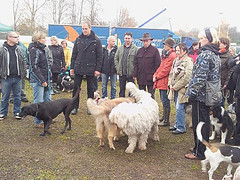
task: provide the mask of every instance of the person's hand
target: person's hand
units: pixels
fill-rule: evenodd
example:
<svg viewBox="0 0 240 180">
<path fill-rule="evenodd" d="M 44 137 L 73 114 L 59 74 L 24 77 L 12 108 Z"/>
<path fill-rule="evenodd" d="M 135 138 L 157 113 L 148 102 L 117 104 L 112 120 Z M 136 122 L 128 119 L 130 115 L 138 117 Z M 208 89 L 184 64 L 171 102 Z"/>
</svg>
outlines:
<svg viewBox="0 0 240 180">
<path fill-rule="evenodd" d="M 174 89 L 172 85 L 170 85 L 170 90 L 172 90 L 173 92 Z"/>
<path fill-rule="evenodd" d="M 157 81 L 156 80 L 156 77 L 153 77 L 153 82 Z"/>
<path fill-rule="evenodd" d="M 226 89 L 227 85 L 224 85 L 222 88 L 223 90 Z"/>
<path fill-rule="evenodd" d="M 43 87 L 47 87 L 48 86 L 47 82 L 43 82 L 42 85 Z"/>
<path fill-rule="evenodd" d="M 101 73 L 99 71 L 95 71 L 94 74 L 94 76 L 99 77 Z"/>
<path fill-rule="evenodd" d="M 70 75 L 74 75 L 74 69 L 70 69 Z"/>
</svg>

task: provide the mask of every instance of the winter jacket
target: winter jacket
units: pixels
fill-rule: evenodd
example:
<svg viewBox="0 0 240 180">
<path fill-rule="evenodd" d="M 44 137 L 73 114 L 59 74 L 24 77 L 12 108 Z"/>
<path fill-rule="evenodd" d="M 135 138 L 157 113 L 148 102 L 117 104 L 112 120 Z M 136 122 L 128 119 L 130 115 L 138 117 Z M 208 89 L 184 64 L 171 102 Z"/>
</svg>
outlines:
<svg viewBox="0 0 240 180">
<path fill-rule="evenodd" d="M 117 74 L 117 71 L 115 66 L 114 59 L 117 49 L 117 46 L 114 46 L 112 50 L 109 53 L 107 47 L 108 46 L 104 47 L 103 48 L 103 61 L 102 65 L 101 72 L 102 73 L 109 75 Z"/>
<path fill-rule="evenodd" d="M 225 52 L 220 54 L 221 64 L 220 68 L 221 84 L 222 86 L 227 85 L 232 72 L 230 67 L 229 66 L 229 59 L 230 61 L 233 57 L 229 51 L 227 51 Z"/>
<path fill-rule="evenodd" d="M 178 98 L 177 98 L 179 103 L 183 103 L 188 102 L 188 97 L 184 94 L 186 94 L 188 84 L 191 77 L 193 67 L 193 63 L 190 57 L 186 54 L 182 57 L 181 63 L 176 67 L 176 70 L 174 67 L 175 63 L 180 59 L 177 58 L 175 59 L 172 65 L 172 67 L 169 76 L 168 82 L 168 86 L 172 85 L 173 89 L 176 91 L 178 91 Z"/>
<path fill-rule="evenodd" d="M 71 61 L 71 69 L 74 69 L 74 73 L 79 75 L 83 75 L 94 76 L 94 72 L 97 71 L 101 72 L 102 64 L 102 45 L 100 40 L 95 34 L 92 30 L 91 33 L 87 38 L 86 36 L 82 34 L 78 37 L 76 39 L 73 49 Z"/>
<path fill-rule="evenodd" d="M 151 45 L 146 48 L 143 47 L 138 50 L 136 55 L 135 57 L 134 64 L 133 77 L 136 77 L 137 79 L 137 83 L 140 85 L 153 85 L 153 75 L 159 66 L 161 61 L 160 55 L 158 49 L 155 47 Z"/>
<path fill-rule="evenodd" d="M 45 45 L 38 42 L 35 42 L 30 44 L 28 49 L 29 49 L 30 68 L 30 82 L 33 83 L 37 83 L 41 86 L 43 82 L 48 82 L 46 83 L 50 84 L 50 72 L 49 63 L 47 57 L 48 55 L 46 51 L 45 50 Z"/>
<path fill-rule="evenodd" d="M 172 65 L 173 62 L 176 57 L 176 52 L 175 54 L 174 50 L 170 50 L 167 56 L 163 58 L 159 67 L 156 71 L 153 76 L 156 78 L 156 82 L 155 80 L 153 89 L 167 90 L 168 88 L 168 81 L 169 75 Z"/>
<path fill-rule="evenodd" d="M 8 79 L 7 78 L 10 74 L 10 69 L 9 65 L 11 60 L 9 58 L 9 51 L 7 47 L 7 42 L 5 42 L 0 48 L 0 77 L 4 79 Z M 26 75 L 26 62 L 25 62 L 23 50 L 20 46 L 16 45 L 15 51 L 17 63 L 17 72 L 18 76 L 19 76 L 23 79 L 25 79 Z"/>
<path fill-rule="evenodd" d="M 134 60 L 136 54 L 138 49 L 137 46 L 135 46 L 132 42 L 129 52 L 127 62 L 127 78 L 129 78 L 133 77 Z M 124 75 L 122 74 L 122 69 L 123 69 L 122 65 L 123 61 L 122 56 L 123 58 L 124 48 L 125 44 L 124 44 L 120 46 L 117 51 L 114 59 L 116 70 L 117 68 L 117 74 L 120 76 Z"/>
<path fill-rule="evenodd" d="M 188 89 L 186 94 L 193 99 L 200 101 L 205 103 L 206 95 L 206 81 L 220 81 L 220 63 L 219 50 L 218 46 L 212 44 L 208 44 L 204 46 L 203 45 L 201 53 L 196 60 L 196 62 L 194 65 L 191 78 L 190 80 Z"/>
<path fill-rule="evenodd" d="M 229 66 L 233 69 L 233 71 L 230 78 L 228 82 L 227 88 L 231 90 L 235 90 L 235 97 L 240 98 L 240 63 L 236 65 L 236 61 L 235 59 L 231 59 L 229 62 Z"/>
<path fill-rule="evenodd" d="M 53 60 L 53 65 L 51 67 L 51 72 L 54 73 L 60 73 L 61 71 L 61 69 L 65 68 L 66 64 L 65 62 L 65 58 L 62 46 L 58 45 L 51 45 L 49 46 L 48 46 L 52 54 Z"/>
</svg>

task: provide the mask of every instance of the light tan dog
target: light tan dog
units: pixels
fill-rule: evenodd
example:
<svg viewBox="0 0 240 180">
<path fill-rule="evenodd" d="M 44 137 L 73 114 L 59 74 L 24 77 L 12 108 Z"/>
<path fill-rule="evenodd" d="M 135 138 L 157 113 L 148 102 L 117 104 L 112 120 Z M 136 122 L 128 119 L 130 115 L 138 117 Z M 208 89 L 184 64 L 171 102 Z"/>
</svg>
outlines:
<svg viewBox="0 0 240 180">
<path fill-rule="evenodd" d="M 113 142 L 113 137 L 114 139 L 114 140 L 118 140 L 119 134 L 120 134 L 120 130 L 117 126 L 117 125 L 110 122 L 109 119 L 109 115 L 113 108 L 117 106 L 119 104 L 123 102 L 134 102 L 136 101 L 132 98 L 118 98 L 110 100 L 105 100 L 99 103 L 98 103 L 93 99 L 89 98 L 87 101 L 87 106 L 92 115 L 95 117 L 96 128 L 98 139 L 99 137 L 100 142 L 99 146 L 104 146 L 104 137 L 105 127 L 108 131 L 108 136 L 109 146 L 110 148 L 115 150 L 115 148 Z"/>
</svg>

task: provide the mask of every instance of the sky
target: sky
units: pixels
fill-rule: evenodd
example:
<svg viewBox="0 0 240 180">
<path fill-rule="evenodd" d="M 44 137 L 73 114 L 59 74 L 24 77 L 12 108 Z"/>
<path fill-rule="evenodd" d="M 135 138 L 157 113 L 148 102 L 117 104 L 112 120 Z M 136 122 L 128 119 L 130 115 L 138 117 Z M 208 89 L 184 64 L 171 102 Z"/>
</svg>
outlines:
<svg viewBox="0 0 240 180">
<path fill-rule="evenodd" d="M 166 8 L 166 10 L 156 18 L 149 23 L 143 26 L 149 28 L 165 28 L 170 29 L 173 31 L 177 31 L 180 29 L 187 31 L 189 31 L 194 28 L 201 29 L 208 27 L 217 27 L 220 23 L 222 19 L 231 26 L 229 27 L 237 27 L 240 32 L 240 26 L 239 19 L 237 16 L 239 9 L 237 0 L 201 0 L 197 1 L 193 0 L 149 0 L 145 1 L 137 0 L 99 0 L 102 10 L 103 11 L 99 12 L 101 18 L 106 21 L 110 21 L 116 18 L 117 14 L 121 8 L 126 8 L 129 12 L 131 17 L 134 17 L 139 26 L 155 15 Z M 13 25 L 12 6 L 12 0 L 2 0 L 0 8 L 1 15 L 0 16 L 0 23 L 8 25 Z"/>
</svg>

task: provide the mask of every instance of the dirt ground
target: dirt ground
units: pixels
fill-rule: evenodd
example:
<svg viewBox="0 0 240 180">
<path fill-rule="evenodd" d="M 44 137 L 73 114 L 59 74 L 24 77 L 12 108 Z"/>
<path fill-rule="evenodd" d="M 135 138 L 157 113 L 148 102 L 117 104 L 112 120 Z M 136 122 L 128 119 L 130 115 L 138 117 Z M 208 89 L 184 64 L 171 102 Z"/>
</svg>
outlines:
<svg viewBox="0 0 240 180">
<path fill-rule="evenodd" d="M 148 141 L 147 147 L 146 151 L 135 150 L 133 154 L 127 154 L 124 152 L 128 144 L 126 136 L 121 136 L 120 140 L 115 143 L 116 151 L 110 150 L 107 144 L 107 138 L 105 147 L 98 147 L 99 142 L 96 133 L 94 120 L 92 116 L 87 115 L 86 102 L 86 82 L 83 82 L 80 103 L 80 109 L 76 116 L 71 115 L 72 123 L 72 131 L 67 131 L 62 135 L 60 132 L 64 125 L 64 120 L 63 115 L 59 115 L 56 119 L 56 123 L 51 125 L 50 130 L 52 134 L 44 137 L 39 136 L 43 129 L 34 128 L 33 123 L 33 117 L 27 117 L 22 120 L 15 120 L 12 113 L 12 104 L 10 104 L 8 118 L 0 122 L 0 179 L 39 179 L 43 180 L 48 179 L 79 179 L 86 180 L 90 179 L 113 180 L 141 180 L 152 179 L 171 180 L 175 179 L 180 180 L 203 180 L 208 179 L 208 174 L 201 171 L 201 163 L 197 160 L 188 160 L 184 158 L 184 154 L 189 152 L 189 148 L 193 146 L 193 138 L 192 129 L 188 128 L 186 134 L 177 135 L 173 135 L 168 131 L 168 127 L 159 127 L 160 142 Z M 215 180 L 220 180 L 225 175 L 227 164 L 221 163 L 219 167 L 213 176 Z M 65 97 L 71 98 L 71 93 L 65 92 L 51 97 L 53 99 Z M 32 93 L 27 82 L 27 96 L 32 102 Z M 173 125 L 174 119 L 174 108 L 171 113 L 171 122 Z M 156 98 L 159 103 L 159 92 L 156 92 Z M 22 105 L 30 104 L 29 103 L 22 103 Z"/>
</svg>

